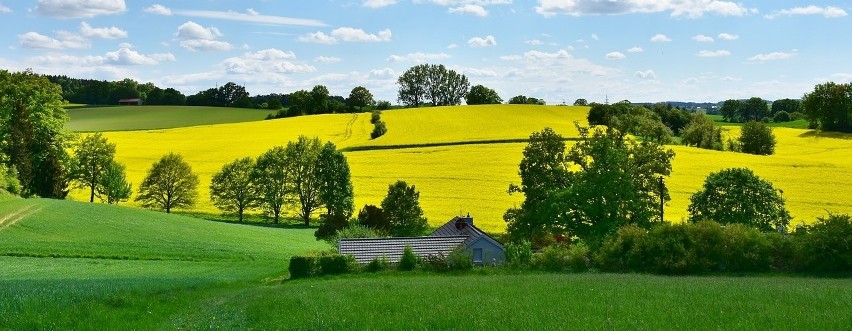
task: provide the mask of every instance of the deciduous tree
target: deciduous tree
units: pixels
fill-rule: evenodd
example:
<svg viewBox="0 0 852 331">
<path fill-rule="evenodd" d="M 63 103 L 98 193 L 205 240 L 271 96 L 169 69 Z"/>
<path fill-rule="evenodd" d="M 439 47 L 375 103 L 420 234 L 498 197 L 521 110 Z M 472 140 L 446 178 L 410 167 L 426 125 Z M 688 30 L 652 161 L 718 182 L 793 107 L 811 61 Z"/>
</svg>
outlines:
<svg viewBox="0 0 852 331">
<path fill-rule="evenodd" d="M 320 181 L 316 175 L 316 170 L 318 158 L 322 147 L 320 140 L 315 137 L 311 139 L 300 135 L 296 142 L 289 142 L 285 150 L 286 159 L 285 166 L 291 182 L 291 193 L 294 201 L 298 203 L 299 210 L 298 214 L 306 226 L 310 224 L 310 218 L 314 211 L 320 207 Z"/>
<path fill-rule="evenodd" d="M 168 213 L 174 208 L 183 208 L 193 206 L 197 196 L 198 176 L 192 172 L 191 166 L 179 154 L 169 153 L 153 164 L 139 188 L 139 193 L 136 200 L 146 207 L 163 209 Z"/>
<path fill-rule="evenodd" d="M 352 215 L 354 208 L 354 192 L 348 163 L 346 157 L 339 151 L 333 143 L 327 142 L 322 148 L 318 156 L 314 175 L 318 181 L 320 202 L 325 205 L 328 215 L 345 219 L 349 219 Z"/>
<path fill-rule="evenodd" d="M 359 110 L 363 110 L 364 107 L 371 106 L 374 104 L 373 96 L 371 92 L 366 88 L 362 86 L 358 86 L 353 88 L 349 95 L 348 102 L 350 107 L 359 107 Z"/>
<path fill-rule="evenodd" d="M 427 221 L 419 204 L 419 200 L 420 192 L 416 190 L 414 185 L 408 186 L 406 182 L 402 181 L 399 181 L 389 186 L 387 194 L 381 203 L 383 214 L 391 226 L 390 235 L 395 236 L 420 236 L 425 230 L 427 225 Z"/>
<path fill-rule="evenodd" d="M 489 88 L 482 85 L 474 85 L 470 90 L 466 97 L 466 104 L 470 105 L 489 104 L 501 104 L 503 101 L 495 90 Z"/>
<path fill-rule="evenodd" d="M 218 208 L 228 212 L 236 213 L 240 222 L 242 222 L 245 211 L 257 206 L 258 202 L 257 191 L 251 177 L 252 172 L 255 167 L 255 163 L 253 159 L 249 157 L 245 157 L 224 165 L 221 170 L 213 175 L 210 186 L 210 197 L 213 204 Z"/>
<path fill-rule="evenodd" d="M 760 178 L 747 168 L 731 168 L 710 174 L 706 179 L 702 188 L 692 196 L 688 209 L 690 216 L 688 221 L 695 222 L 707 219 L 724 224 L 740 223 L 754 227 L 766 232 L 788 227 L 791 218 L 780 192 L 769 182 Z"/>
<path fill-rule="evenodd" d="M 741 145 L 741 152 L 759 155 L 770 155 L 774 154 L 776 140 L 771 128 L 762 122 L 750 121 L 742 126 L 739 141 Z"/>
<path fill-rule="evenodd" d="M 290 175 L 287 171 L 287 164 L 288 160 L 285 148 L 281 146 L 275 146 L 258 157 L 251 175 L 251 179 L 253 184 L 257 190 L 257 194 L 261 206 L 266 209 L 267 213 L 273 217 L 275 224 L 279 223 L 281 213 L 292 184 Z"/>
<path fill-rule="evenodd" d="M 93 202 L 101 179 L 107 169 L 113 162 L 116 149 L 115 144 L 109 143 L 106 137 L 99 133 L 86 136 L 82 139 L 75 150 L 73 159 L 71 176 L 73 180 L 77 182 L 79 187 L 84 188 L 88 188 L 90 192 L 90 202 Z"/>
<path fill-rule="evenodd" d="M 812 92 L 805 94 L 802 104 L 803 111 L 807 119 L 813 124 L 824 130 L 829 131 L 852 132 L 852 83 L 840 84 L 831 82 L 816 85 Z"/>
<path fill-rule="evenodd" d="M 123 165 L 112 160 L 106 168 L 102 175 L 100 176 L 98 184 L 96 188 L 95 194 L 100 200 L 109 204 L 117 204 L 128 200 L 132 193 L 132 184 L 127 181 L 125 173 L 125 168 Z"/>
</svg>

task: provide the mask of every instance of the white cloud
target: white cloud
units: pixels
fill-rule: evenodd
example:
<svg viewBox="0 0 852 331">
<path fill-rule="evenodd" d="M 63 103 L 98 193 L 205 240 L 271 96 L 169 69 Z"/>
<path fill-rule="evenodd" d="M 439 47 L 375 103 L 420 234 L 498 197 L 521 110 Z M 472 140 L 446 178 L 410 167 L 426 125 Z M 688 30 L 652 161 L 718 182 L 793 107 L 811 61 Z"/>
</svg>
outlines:
<svg viewBox="0 0 852 331">
<path fill-rule="evenodd" d="M 739 39 L 739 36 L 735 34 L 725 33 L 720 33 L 718 36 L 719 39 L 724 40 L 735 40 Z"/>
<path fill-rule="evenodd" d="M 171 16 L 172 15 L 172 11 L 168 8 L 162 5 L 158 4 L 155 4 L 145 9 L 144 8 L 144 12 L 149 13 L 167 16 Z"/>
<path fill-rule="evenodd" d="M 159 62 L 163 62 L 167 61 L 174 62 L 176 61 L 176 57 L 171 53 L 156 53 L 149 55 L 151 58 Z"/>
<path fill-rule="evenodd" d="M 192 39 L 190 40 L 184 40 L 180 41 L 180 45 L 184 48 L 193 51 L 227 51 L 233 49 L 233 47 L 230 43 L 222 41 L 215 40 L 199 39 Z"/>
<path fill-rule="evenodd" d="M 327 64 L 339 63 L 343 60 L 337 57 L 318 56 L 313 60 L 316 62 Z"/>
<path fill-rule="evenodd" d="M 82 57 L 63 54 L 52 54 L 30 58 L 29 60 L 40 65 L 55 66 L 73 68 L 78 66 L 89 67 L 116 66 L 149 65 L 154 65 L 164 61 L 175 61 L 175 57 L 170 53 L 164 53 L 148 55 L 142 54 L 127 47 L 119 47 L 118 51 L 108 52 L 101 56 L 82 56 Z"/>
<path fill-rule="evenodd" d="M 827 18 L 835 18 L 844 17 L 848 15 L 844 9 L 832 6 L 821 7 L 812 5 L 805 7 L 797 7 L 776 11 L 764 16 L 770 19 L 787 16 L 806 15 L 821 15 Z"/>
<path fill-rule="evenodd" d="M 607 1 L 595 0 L 538 0 L 539 5 L 535 7 L 536 12 L 544 16 L 551 16 L 561 14 L 574 16 L 593 15 L 612 15 L 642 13 L 651 13 L 670 12 L 671 17 L 700 18 L 706 13 L 711 13 L 724 16 L 741 16 L 756 12 L 756 9 L 751 9 L 731 1 L 709 0 L 663 0 L 659 1 L 639 0 Z"/>
<path fill-rule="evenodd" d="M 754 61 L 761 62 L 768 61 L 781 60 L 790 59 L 796 55 L 795 49 L 793 52 L 774 52 L 763 54 L 758 54 L 748 59 L 750 61 Z"/>
<path fill-rule="evenodd" d="M 698 42 L 713 42 L 714 40 L 712 37 L 701 34 L 694 36 L 692 39 Z"/>
<path fill-rule="evenodd" d="M 260 15 L 258 11 L 257 11 L 252 8 L 248 8 L 247 10 L 246 8 L 246 12 L 250 15 Z"/>
<path fill-rule="evenodd" d="M 386 61 L 393 62 L 404 62 L 423 63 L 431 61 L 437 61 L 446 59 L 450 58 L 450 55 L 443 53 L 427 53 L 418 52 L 414 53 L 410 53 L 405 55 L 391 55 Z"/>
<path fill-rule="evenodd" d="M 39 14 L 52 17 L 67 19 L 74 18 L 89 18 L 101 15 L 107 15 L 123 13 L 127 10 L 124 0 L 38 0 L 34 10 Z"/>
<path fill-rule="evenodd" d="M 656 79 L 657 77 L 654 71 L 649 69 L 650 70 L 641 71 L 637 71 L 633 74 L 637 77 L 643 79 Z"/>
<path fill-rule="evenodd" d="M 221 63 L 227 74 L 255 75 L 282 74 L 307 73 L 315 72 L 316 68 L 310 65 L 295 63 L 296 55 L 292 52 L 287 52 L 277 49 L 271 48 L 269 49 L 246 53 L 241 56 L 228 58 Z"/>
<path fill-rule="evenodd" d="M 489 35 L 484 38 L 479 37 L 475 37 L 468 40 L 467 44 L 471 47 L 485 47 L 498 45 L 497 44 L 495 37 L 491 35 Z"/>
<path fill-rule="evenodd" d="M 335 44 L 338 42 L 337 39 L 322 32 L 318 31 L 319 32 L 310 33 L 298 37 L 297 40 L 301 42 L 319 43 L 326 44 Z"/>
<path fill-rule="evenodd" d="M 368 33 L 363 30 L 349 27 L 341 27 L 331 31 L 331 36 L 338 39 L 349 42 L 386 42 L 391 40 L 392 34 L 391 30 L 387 29 L 378 32 L 378 34 L 372 34 Z"/>
<path fill-rule="evenodd" d="M 626 55 L 620 52 L 614 51 L 616 52 L 611 52 L 606 54 L 605 57 L 606 59 L 611 60 L 618 60 L 626 58 Z"/>
<path fill-rule="evenodd" d="M 385 67 L 387 68 L 372 70 L 370 71 L 369 76 L 374 77 L 385 77 L 383 78 L 391 77 L 395 77 L 396 75 L 395 71 L 393 69 L 389 68 Z"/>
<path fill-rule="evenodd" d="M 699 79 L 694 77 L 690 77 L 683 81 L 683 84 L 688 85 L 696 85 L 699 83 Z"/>
<path fill-rule="evenodd" d="M 88 23 L 82 21 L 80 29 L 82 35 L 88 38 L 114 39 L 121 38 L 126 38 L 128 35 L 127 31 L 118 28 L 114 26 L 110 27 L 99 28 L 95 28 L 91 27 Z"/>
<path fill-rule="evenodd" d="M 525 52 L 523 55 L 517 55 L 501 56 L 500 59 L 505 60 L 513 61 L 522 60 L 530 60 L 532 61 L 543 60 L 564 59 L 571 58 L 570 53 L 566 50 L 563 49 L 552 53 L 546 52 L 536 51 L 534 50 Z"/>
<path fill-rule="evenodd" d="M 59 31 L 57 34 L 57 38 L 54 38 L 34 32 L 28 32 L 17 36 L 20 44 L 23 48 L 37 49 L 75 49 L 90 48 L 90 43 L 84 38 L 75 34 L 63 31 Z"/>
<path fill-rule="evenodd" d="M 594 40 L 599 40 L 599 36 L 598 35 L 593 33 L 592 35 L 591 33 L 591 38 Z"/>
<path fill-rule="evenodd" d="M 852 73 L 836 73 L 832 75 L 831 76 L 832 80 L 842 82 L 852 82 Z"/>
<path fill-rule="evenodd" d="M 637 47 L 633 47 L 627 50 L 630 53 L 639 53 L 644 52 L 644 49 L 640 47 L 636 46 Z"/>
<path fill-rule="evenodd" d="M 673 40 L 663 34 L 657 34 L 650 38 L 651 43 L 652 42 L 670 42 Z"/>
<path fill-rule="evenodd" d="M 544 43 L 543 41 L 536 39 L 531 39 L 533 40 L 529 40 L 525 41 L 525 44 L 538 46 L 539 45 L 543 45 Z"/>
<path fill-rule="evenodd" d="M 1 3 L 0 6 L 0 14 L 7 14 L 12 13 L 12 9 L 8 8 L 10 7 L 3 6 Z"/>
<path fill-rule="evenodd" d="M 215 27 L 206 28 L 201 25 L 196 23 L 192 21 L 188 21 L 178 27 L 178 31 L 176 34 L 177 37 L 184 40 L 198 39 L 213 40 L 224 35 Z"/>
<path fill-rule="evenodd" d="M 395 0 L 365 0 L 362 5 L 365 7 L 372 8 L 379 8 L 388 6 L 396 4 L 398 2 Z"/>
<path fill-rule="evenodd" d="M 104 64 L 121 65 L 153 65 L 159 62 L 152 57 L 143 55 L 135 51 L 128 48 L 121 48 L 114 52 L 107 52 L 104 58 Z"/>
<path fill-rule="evenodd" d="M 730 56 L 731 54 L 729 51 L 725 50 L 720 50 L 712 51 L 706 50 L 702 50 L 697 53 L 696 52 L 696 56 L 703 57 L 719 57 Z"/>
<path fill-rule="evenodd" d="M 231 11 L 186 10 L 174 10 L 172 14 L 183 16 L 237 21 L 260 24 L 279 25 L 289 25 L 302 26 L 319 27 L 326 26 L 326 24 L 318 20 L 266 15 L 256 15 Z"/>
<path fill-rule="evenodd" d="M 448 12 L 452 14 L 469 14 L 481 17 L 484 17 L 488 15 L 488 11 L 483 7 L 479 5 L 469 4 L 464 4 L 466 5 L 455 7 L 448 8 Z"/>
<path fill-rule="evenodd" d="M 459 45 L 454 43 L 453 43 L 449 45 L 448 44 L 447 49 L 454 49 L 459 47 Z"/>
</svg>

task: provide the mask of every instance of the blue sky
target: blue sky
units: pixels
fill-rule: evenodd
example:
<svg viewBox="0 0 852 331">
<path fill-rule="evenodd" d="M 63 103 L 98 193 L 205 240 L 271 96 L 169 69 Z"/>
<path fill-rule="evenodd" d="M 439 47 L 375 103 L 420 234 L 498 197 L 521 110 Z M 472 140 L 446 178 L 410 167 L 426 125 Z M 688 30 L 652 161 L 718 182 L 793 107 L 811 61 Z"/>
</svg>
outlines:
<svg viewBox="0 0 852 331">
<path fill-rule="evenodd" d="M 396 78 L 410 66 L 425 63 L 443 64 L 467 75 L 471 83 L 492 87 L 505 99 L 521 94 L 545 99 L 550 105 L 582 98 L 597 101 L 627 99 L 636 102 L 673 100 L 703 102 L 755 96 L 771 99 L 800 97 L 820 81 L 852 82 L 852 5 L 849 1 L 827 0 L 801 1 L 635 0 L 366 0 L 256 1 L 193 0 L 183 1 L 65 0 L 12 1 L 0 0 L 0 68 L 15 70 L 33 68 L 36 72 L 109 80 L 128 78 L 174 88 L 189 94 L 231 81 L 245 85 L 251 94 L 286 93 L 325 84 L 333 94 L 347 96 L 353 87 L 361 85 L 371 90 L 377 99 L 396 101 Z"/>
</svg>

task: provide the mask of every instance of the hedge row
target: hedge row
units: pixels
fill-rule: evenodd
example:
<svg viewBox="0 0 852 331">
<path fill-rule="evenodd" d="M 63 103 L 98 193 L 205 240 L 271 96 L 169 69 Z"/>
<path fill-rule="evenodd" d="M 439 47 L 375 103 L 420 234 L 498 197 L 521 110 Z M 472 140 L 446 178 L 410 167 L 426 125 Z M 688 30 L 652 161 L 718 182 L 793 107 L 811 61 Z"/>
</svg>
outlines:
<svg viewBox="0 0 852 331">
<path fill-rule="evenodd" d="M 343 255 L 332 252 L 314 252 L 303 255 L 294 256 L 290 258 L 289 270 L 291 279 L 302 278 L 314 276 L 343 274 L 355 272 L 359 270 L 359 266 L 355 259 L 350 255 Z"/>
</svg>

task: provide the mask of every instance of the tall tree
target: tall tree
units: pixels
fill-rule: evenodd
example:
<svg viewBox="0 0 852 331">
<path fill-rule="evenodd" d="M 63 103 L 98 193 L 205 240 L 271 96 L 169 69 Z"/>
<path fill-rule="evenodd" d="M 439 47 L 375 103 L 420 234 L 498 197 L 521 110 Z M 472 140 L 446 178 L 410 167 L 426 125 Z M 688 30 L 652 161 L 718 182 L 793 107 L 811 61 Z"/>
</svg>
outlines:
<svg viewBox="0 0 852 331">
<path fill-rule="evenodd" d="M 321 114 L 328 113 L 329 91 L 327 87 L 322 85 L 317 85 L 312 88 L 311 93 L 311 114 Z"/>
<path fill-rule="evenodd" d="M 310 218 L 314 211 L 320 207 L 320 182 L 315 175 L 316 171 L 317 162 L 322 146 L 320 140 L 315 137 L 310 139 L 305 136 L 300 136 L 296 142 L 289 142 L 285 150 L 286 158 L 286 171 L 290 176 L 292 183 L 292 191 L 290 192 L 299 206 L 299 216 L 303 221 L 306 226 L 310 224 Z"/>
<path fill-rule="evenodd" d="M 328 215 L 338 217 L 344 219 L 349 219 L 352 215 L 354 208 L 354 192 L 348 162 L 342 152 L 338 151 L 335 145 L 328 141 L 322 148 L 317 159 L 317 164 L 315 168 L 315 175 L 319 183 L 319 192 L 320 202 L 325 205 Z"/>
<path fill-rule="evenodd" d="M 162 209 L 169 213 L 174 208 L 183 208 L 193 206 L 198 195 L 197 188 L 199 183 L 198 176 L 192 172 L 191 166 L 185 161 L 181 155 L 170 152 L 152 165 L 139 188 L 139 193 L 135 200 L 139 202 L 145 207 Z"/>
<path fill-rule="evenodd" d="M 8 156 L 7 166 L 16 168 L 23 195 L 38 195 L 43 197 L 62 198 L 67 194 L 69 159 L 67 149 L 72 136 L 64 127 L 67 117 L 62 104 L 62 92 L 59 86 L 50 82 L 47 78 L 37 75 L 30 71 L 11 73 L 5 70 L 0 70 L 0 147 L 3 153 Z"/>
<path fill-rule="evenodd" d="M 779 112 L 783 111 L 791 114 L 795 112 L 801 112 L 801 101 L 799 100 L 786 98 L 784 99 L 775 100 L 771 106 L 771 114 L 774 115 Z"/>
<path fill-rule="evenodd" d="M 398 95 L 398 102 L 409 107 L 418 107 L 424 105 L 427 101 L 427 78 L 426 78 L 429 66 L 425 64 L 412 67 L 407 70 L 398 78 L 397 82 L 399 86 Z"/>
<path fill-rule="evenodd" d="M 125 169 L 123 165 L 112 160 L 101 175 L 96 189 L 95 194 L 100 200 L 109 204 L 117 204 L 129 199 L 132 193 L 132 184 L 126 180 Z"/>
<path fill-rule="evenodd" d="M 741 127 L 741 134 L 739 138 L 742 152 L 759 155 L 770 155 L 774 154 L 776 140 L 771 127 L 762 122 L 750 121 Z"/>
<path fill-rule="evenodd" d="M 580 99 L 576 99 L 573 104 L 575 106 L 586 106 L 588 105 L 588 101 L 587 100 L 583 98 L 578 98 Z"/>
<path fill-rule="evenodd" d="M 100 182 L 101 178 L 113 162 L 116 150 L 115 144 L 109 143 L 106 137 L 99 132 L 83 138 L 75 149 L 71 176 L 73 180 L 77 182 L 79 187 L 84 188 L 88 188 L 90 192 L 90 202 L 93 202 Z"/>
<path fill-rule="evenodd" d="M 273 218 L 275 223 L 279 223 L 281 213 L 291 186 L 291 178 L 287 171 L 287 164 L 288 160 L 285 148 L 281 146 L 275 146 L 258 157 L 251 175 L 252 181 L 257 190 L 260 203 Z"/>
<path fill-rule="evenodd" d="M 761 121 L 765 117 L 769 116 L 770 110 L 767 101 L 761 98 L 757 97 L 752 97 L 747 100 L 742 104 L 741 111 L 741 121 L 745 122 L 750 121 Z"/>
<path fill-rule="evenodd" d="M 771 183 L 758 177 L 750 170 L 746 168 L 731 168 L 710 174 L 706 179 L 704 185 L 699 191 L 692 195 L 688 209 L 690 214 L 689 221 L 695 222 L 707 219 L 724 224 L 740 223 L 755 227 L 765 232 L 774 231 L 780 228 L 786 228 L 789 224 L 791 217 L 785 206 L 784 199 Z"/>
<path fill-rule="evenodd" d="M 730 99 L 723 102 L 722 106 L 720 108 L 720 112 L 723 117 L 723 120 L 727 122 L 738 122 L 742 120 L 742 110 L 743 104 L 740 100 Z"/>
<path fill-rule="evenodd" d="M 474 85 L 470 90 L 466 97 L 466 104 L 470 105 L 489 104 L 501 104 L 503 101 L 495 90 L 489 88 L 482 85 Z"/>
<path fill-rule="evenodd" d="M 350 107 L 359 107 L 359 110 L 363 110 L 364 107 L 371 106 L 374 104 L 373 95 L 369 90 L 362 86 L 358 86 L 353 88 L 349 95 L 348 102 Z"/>
<path fill-rule="evenodd" d="M 409 69 L 398 78 L 399 89 L 398 94 L 398 101 L 410 107 L 417 107 L 426 104 L 433 106 L 439 106 L 458 105 L 467 94 L 470 87 L 467 77 L 452 70 L 448 70 L 444 65 L 438 65 L 422 64 Z"/>
<path fill-rule="evenodd" d="M 688 146 L 692 146 L 705 149 L 722 150 L 723 146 L 721 134 L 721 129 L 715 125 L 713 121 L 703 114 L 699 113 L 693 115 L 691 120 L 682 131 L 682 143 Z"/>
<path fill-rule="evenodd" d="M 852 132 L 852 83 L 840 84 L 831 82 L 816 85 L 812 92 L 805 94 L 802 104 L 803 111 L 807 119 L 815 126 L 827 131 Z"/>
<path fill-rule="evenodd" d="M 427 221 L 419 204 L 419 200 L 420 192 L 416 190 L 414 185 L 408 186 L 406 182 L 399 181 L 389 186 L 387 194 L 381 203 L 383 214 L 391 226 L 390 236 L 417 236 L 422 235 L 427 226 Z"/>
<path fill-rule="evenodd" d="M 213 175 L 210 186 L 210 196 L 211 200 L 216 207 L 225 211 L 236 213 L 240 222 L 242 222 L 245 211 L 256 206 L 258 201 L 255 186 L 251 178 L 251 174 L 255 166 L 254 160 L 248 156 L 234 161 L 223 166 L 220 171 Z"/>
</svg>

